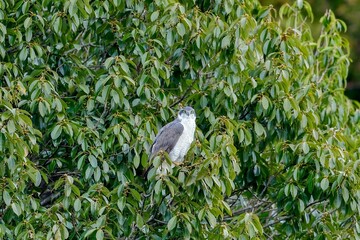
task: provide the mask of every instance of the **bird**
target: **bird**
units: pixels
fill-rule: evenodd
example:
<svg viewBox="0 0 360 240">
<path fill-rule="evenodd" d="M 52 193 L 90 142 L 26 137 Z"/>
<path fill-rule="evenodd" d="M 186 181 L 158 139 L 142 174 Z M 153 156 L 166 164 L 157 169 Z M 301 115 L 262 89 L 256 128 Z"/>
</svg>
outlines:
<svg viewBox="0 0 360 240">
<path fill-rule="evenodd" d="M 173 121 L 167 124 L 161 128 L 156 136 L 154 141 L 150 149 L 150 159 L 154 158 L 161 150 L 167 152 L 169 157 L 172 162 L 171 166 L 164 161 L 161 165 L 161 169 L 156 170 L 158 174 L 161 173 L 165 174 L 170 171 L 170 169 L 174 167 L 174 164 L 177 165 L 181 164 L 191 145 L 195 138 L 196 120 L 196 114 L 194 108 L 187 106 L 179 110 L 177 118 Z"/>
</svg>

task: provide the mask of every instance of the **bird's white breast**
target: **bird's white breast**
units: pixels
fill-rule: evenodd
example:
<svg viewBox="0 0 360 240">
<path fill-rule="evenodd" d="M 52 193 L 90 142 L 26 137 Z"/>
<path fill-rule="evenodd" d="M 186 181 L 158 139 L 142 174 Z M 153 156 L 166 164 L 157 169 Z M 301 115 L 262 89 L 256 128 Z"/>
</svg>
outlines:
<svg viewBox="0 0 360 240">
<path fill-rule="evenodd" d="M 194 135 L 196 126 L 195 119 L 182 119 L 181 123 L 184 127 L 183 133 L 182 133 L 174 147 L 171 151 L 169 155 L 170 159 L 175 162 L 179 162 L 183 161 L 184 157 L 188 151 L 192 142 L 194 141 Z"/>
</svg>

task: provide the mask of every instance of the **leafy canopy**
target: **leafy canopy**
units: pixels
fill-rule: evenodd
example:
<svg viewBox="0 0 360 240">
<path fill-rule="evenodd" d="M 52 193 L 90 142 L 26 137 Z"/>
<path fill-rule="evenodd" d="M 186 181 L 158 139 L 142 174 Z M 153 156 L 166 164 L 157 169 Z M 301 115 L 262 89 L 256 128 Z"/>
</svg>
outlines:
<svg viewBox="0 0 360 240">
<path fill-rule="evenodd" d="M 293 5 L 285 4 L 278 12 L 270 6 L 261 6 L 257 1 L 227 0 L 188 1 L 82 0 L 39 1 L 0 0 L 0 159 L 2 166 L 0 170 L 0 237 L 8 239 L 111 239 L 128 238 L 261 239 L 265 238 L 282 239 L 344 239 L 359 238 L 360 187 L 359 180 L 360 118 L 359 103 L 349 101 L 343 94 L 349 62 L 347 41 L 340 35 L 347 27 L 329 11 L 321 18 L 323 29 L 319 39 L 313 39 L 307 21 L 313 18 L 308 2 L 298 0 Z M 171 174 L 156 176 L 155 170 L 164 158 L 148 159 L 149 148 L 159 128 L 174 118 L 177 110 L 184 105 L 192 105 L 197 113 L 196 141 L 192 146 L 183 165 L 175 167 Z M 145 169 L 150 169 L 147 175 L 143 176 Z"/>
</svg>

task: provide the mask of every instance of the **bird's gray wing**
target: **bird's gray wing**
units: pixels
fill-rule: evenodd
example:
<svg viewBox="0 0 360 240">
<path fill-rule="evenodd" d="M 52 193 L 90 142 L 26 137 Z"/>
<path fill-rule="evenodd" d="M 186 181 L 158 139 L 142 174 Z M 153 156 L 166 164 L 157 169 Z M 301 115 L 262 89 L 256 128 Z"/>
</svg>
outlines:
<svg viewBox="0 0 360 240">
<path fill-rule="evenodd" d="M 151 147 L 151 157 L 152 157 L 161 150 L 168 152 L 168 153 L 173 149 L 182 133 L 184 129 L 184 128 L 180 121 L 176 119 L 173 122 L 169 123 L 162 128 L 160 130 L 154 141 L 153 145 Z"/>
</svg>

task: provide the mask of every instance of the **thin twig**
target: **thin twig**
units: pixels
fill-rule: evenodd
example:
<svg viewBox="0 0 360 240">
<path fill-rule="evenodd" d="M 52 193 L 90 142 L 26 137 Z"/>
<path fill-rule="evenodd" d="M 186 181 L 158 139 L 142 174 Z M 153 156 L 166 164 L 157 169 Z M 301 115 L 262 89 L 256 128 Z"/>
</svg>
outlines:
<svg viewBox="0 0 360 240">
<path fill-rule="evenodd" d="M 225 215 L 224 220 L 230 220 L 235 216 L 241 215 L 243 213 L 252 211 L 265 204 L 264 202 L 260 202 L 253 206 L 250 206 L 242 208 L 233 212 L 232 216 L 226 216 Z"/>
<path fill-rule="evenodd" d="M 291 216 L 283 216 L 285 217 L 281 217 L 275 221 L 264 225 L 263 228 L 264 229 L 268 227 L 272 226 L 280 222 L 291 218 Z"/>
<path fill-rule="evenodd" d="M 48 196 L 40 201 L 40 205 L 43 206 L 47 205 L 48 203 L 52 202 L 56 199 L 61 195 L 61 192 L 55 192 L 57 193 L 53 193 Z"/>
<path fill-rule="evenodd" d="M 73 48 L 64 52 L 64 55 L 66 55 L 74 51 L 82 51 L 80 50 L 82 49 L 78 50 L 77 48 Z M 90 46 L 95 47 L 97 46 L 92 43 L 87 43 L 82 45 L 81 44 L 80 48 L 86 47 Z"/>
<path fill-rule="evenodd" d="M 322 200 L 318 200 L 308 204 L 305 208 L 306 209 L 314 205 L 315 205 L 319 204 L 324 203 L 329 201 L 326 199 L 320 199 Z"/>
</svg>

